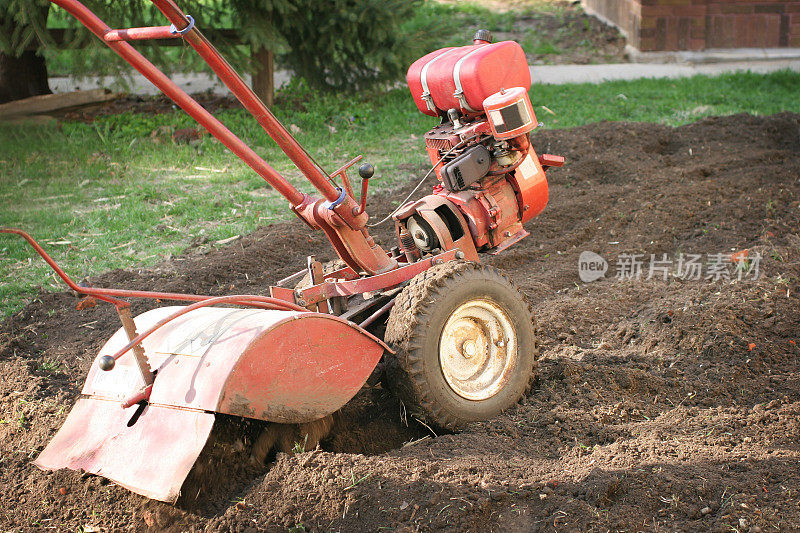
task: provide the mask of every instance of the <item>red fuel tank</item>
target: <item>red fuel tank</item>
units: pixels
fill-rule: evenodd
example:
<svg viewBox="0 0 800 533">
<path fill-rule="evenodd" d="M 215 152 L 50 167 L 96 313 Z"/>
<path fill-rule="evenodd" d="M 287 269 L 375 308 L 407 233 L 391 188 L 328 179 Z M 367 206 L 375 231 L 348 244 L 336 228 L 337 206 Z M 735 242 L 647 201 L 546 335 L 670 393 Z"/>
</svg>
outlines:
<svg viewBox="0 0 800 533">
<path fill-rule="evenodd" d="M 407 73 L 407 81 L 416 105 L 422 113 L 432 116 L 437 116 L 452 108 L 458 109 L 467 114 L 483 114 L 483 100 L 503 88 L 524 87 L 527 91 L 531 85 L 530 73 L 525 54 L 520 45 L 513 41 L 504 41 L 496 43 L 484 43 L 461 47 L 439 49 L 424 56 L 412 64 Z"/>
</svg>

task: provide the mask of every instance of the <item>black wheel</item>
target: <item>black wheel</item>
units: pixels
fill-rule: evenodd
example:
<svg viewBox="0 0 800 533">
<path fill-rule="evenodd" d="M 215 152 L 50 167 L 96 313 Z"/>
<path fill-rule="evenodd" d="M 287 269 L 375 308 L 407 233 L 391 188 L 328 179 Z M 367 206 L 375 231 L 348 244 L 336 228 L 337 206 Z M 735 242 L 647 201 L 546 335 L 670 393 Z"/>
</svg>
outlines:
<svg viewBox="0 0 800 533">
<path fill-rule="evenodd" d="M 521 292 L 497 269 L 480 264 L 462 261 L 454 261 L 432 267 L 414 278 L 400 293 L 388 319 L 385 340 L 398 353 L 387 360 L 386 383 L 411 410 L 429 422 L 446 429 L 457 429 L 469 422 L 491 418 L 517 402 L 530 388 L 538 355 L 533 313 Z"/>
</svg>

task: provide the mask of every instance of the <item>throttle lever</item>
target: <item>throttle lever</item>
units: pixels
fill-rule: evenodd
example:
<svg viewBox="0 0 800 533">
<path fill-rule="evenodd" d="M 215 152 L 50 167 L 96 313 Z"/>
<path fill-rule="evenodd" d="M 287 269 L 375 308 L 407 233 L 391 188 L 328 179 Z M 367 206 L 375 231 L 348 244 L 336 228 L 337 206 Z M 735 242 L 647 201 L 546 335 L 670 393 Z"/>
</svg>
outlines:
<svg viewBox="0 0 800 533">
<path fill-rule="evenodd" d="M 362 179 L 361 195 L 359 206 L 353 210 L 354 216 L 358 216 L 365 212 L 368 187 L 369 180 L 374 176 L 374 166 L 368 163 L 363 163 L 358 170 L 359 174 Z"/>
</svg>

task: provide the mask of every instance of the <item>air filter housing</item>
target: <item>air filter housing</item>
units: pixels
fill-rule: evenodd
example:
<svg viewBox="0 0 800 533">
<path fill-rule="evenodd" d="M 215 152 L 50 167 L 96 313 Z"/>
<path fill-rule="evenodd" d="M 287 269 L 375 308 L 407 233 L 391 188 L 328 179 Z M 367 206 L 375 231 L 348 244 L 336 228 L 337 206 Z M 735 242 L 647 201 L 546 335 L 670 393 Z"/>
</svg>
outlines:
<svg viewBox="0 0 800 533">
<path fill-rule="evenodd" d="M 508 89 L 502 89 L 498 92 L 491 95 L 484 100 L 483 106 L 487 114 L 494 137 L 499 140 L 510 139 L 529 132 L 535 128 L 537 123 L 527 91 L 524 87 L 513 87 Z"/>
</svg>

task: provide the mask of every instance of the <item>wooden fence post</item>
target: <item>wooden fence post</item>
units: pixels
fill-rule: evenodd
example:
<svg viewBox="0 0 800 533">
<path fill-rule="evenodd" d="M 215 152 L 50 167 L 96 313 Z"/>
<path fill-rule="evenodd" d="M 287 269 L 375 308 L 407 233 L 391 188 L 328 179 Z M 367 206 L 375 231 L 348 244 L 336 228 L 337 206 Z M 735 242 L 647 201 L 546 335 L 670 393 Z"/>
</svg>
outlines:
<svg viewBox="0 0 800 533">
<path fill-rule="evenodd" d="M 272 108 L 274 101 L 274 61 L 273 52 L 262 46 L 252 50 L 252 57 L 254 65 L 252 79 L 252 87 L 255 93 L 264 103 L 267 107 Z"/>
</svg>

